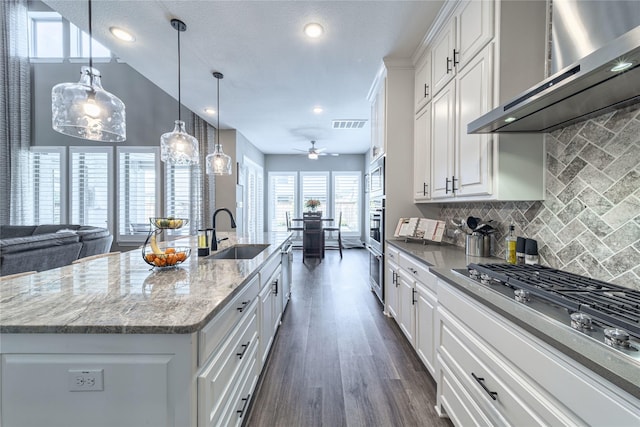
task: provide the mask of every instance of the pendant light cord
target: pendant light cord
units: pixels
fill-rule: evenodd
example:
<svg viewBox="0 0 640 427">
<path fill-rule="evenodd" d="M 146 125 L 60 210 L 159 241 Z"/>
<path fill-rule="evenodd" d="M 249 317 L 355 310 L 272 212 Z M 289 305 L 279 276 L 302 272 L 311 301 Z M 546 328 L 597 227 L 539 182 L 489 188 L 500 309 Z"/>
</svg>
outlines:
<svg viewBox="0 0 640 427">
<path fill-rule="evenodd" d="M 216 144 L 218 148 L 218 152 L 220 148 L 219 132 L 220 124 L 220 89 L 219 91 L 220 85 L 220 77 L 217 77 L 217 109 L 218 109 L 217 113 L 217 117 L 216 138 Z"/>
<path fill-rule="evenodd" d="M 89 65 L 90 69 L 89 71 L 90 79 L 90 83 L 93 88 L 93 78 L 94 80 L 93 71 L 93 62 L 92 47 L 93 43 L 92 32 L 92 0 L 88 0 L 88 17 L 89 21 L 88 25 L 89 33 Z"/>
<path fill-rule="evenodd" d="M 178 118 L 181 122 L 181 53 L 180 34 L 181 30 L 177 28 L 178 36 Z"/>
</svg>

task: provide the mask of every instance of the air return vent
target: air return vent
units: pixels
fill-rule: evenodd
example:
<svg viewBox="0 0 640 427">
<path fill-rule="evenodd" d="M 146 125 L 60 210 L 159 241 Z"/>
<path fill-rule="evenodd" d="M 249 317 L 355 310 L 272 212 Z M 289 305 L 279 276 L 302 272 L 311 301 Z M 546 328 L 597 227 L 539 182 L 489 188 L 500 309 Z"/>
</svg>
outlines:
<svg viewBox="0 0 640 427">
<path fill-rule="evenodd" d="M 363 128 L 367 120 L 332 120 L 332 129 L 358 129 Z"/>
</svg>

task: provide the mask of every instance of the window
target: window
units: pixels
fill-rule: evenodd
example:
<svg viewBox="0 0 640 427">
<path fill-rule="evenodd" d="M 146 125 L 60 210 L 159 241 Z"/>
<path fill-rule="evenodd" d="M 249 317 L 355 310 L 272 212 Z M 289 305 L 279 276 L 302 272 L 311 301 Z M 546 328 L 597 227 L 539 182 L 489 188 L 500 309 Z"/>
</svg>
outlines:
<svg viewBox="0 0 640 427">
<path fill-rule="evenodd" d="M 191 166 L 185 165 L 173 165 L 165 164 L 166 173 L 165 190 L 165 215 L 180 218 L 187 218 L 194 222 L 196 208 L 192 208 L 193 203 L 192 199 L 191 184 Z M 190 226 L 185 226 L 177 230 L 171 230 L 170 234 L 177 235 L 188 235 L 190 232 Z"/>
<path fill-rule="evenodd" d="M 90 147 L 70 147 L 71 164 L 70 207 L 70 223 L 102 227 L 106 227 L 113 233 L 112 219 L 113 195 L 111 182 L 109 177 L 112 169 L 112 148 Z"/>
<path fill-rule="evenodd" d="M 360 203 L 361 197 L 361 179 L 359 172 L 333 172 L 333 184 L 334 206 L 334 217 L 337 221 L 341 212 L 342 214 L 342 231 L 346 233 L 360 233 L 361 211 Z"/>
<path fill-rule="evenodd" d="M 33 193 L 34 197 L 33 204 L 34 219 L 36 224 L 60 224 L 66 216 L 62 199 L 61 189 L 67 186 L 62 182 L 66 175 L 61 168 L 64 163 L 64 148 L 60 147 L 33 147 L 31 150 L 31 157 L 33 176 Z"/>
<path fill-rule="evenodd" d="M 329 198 L 328 196 L 329 172 L 300 172 L 301 184 L 301 211 L 308 210 L 304 205 L 308 199 L 316 199 L 320 201 L 320 206 L 318 210 L 325 212 L 325 215 L 329 213 Z"/>
<path fill-rule="evenodd" d="M 296 209 L 296 205 L 295 201 L 297 172 L 269 172 L 269 192 L 271 200 L 269 208 L 269 231 L 287 231 L 286 216 L 286 212 L 295 217 Z"/>
<path fill-rule="evenodd" d="M 157 178 L 159 174 L 158 152 L 157 148 L 146 148 L 118 147 L 118 175 L 119 179 L 118 194 L 118 211 L 119 215 L 118 226 L 119 241 L 143 241 L 146 237 L 150 228 L 149 218 L 158 216 L 159 208 L 158 203 L 159 199 L 157 191 Z"/>
<path fill-rule="evenodd" d="M 88 33 L 81 31 L 78 27 L 73 24 L 69 24 L 70 36 L 70 57 L 87 58 L 89 57 L 89 45 L 90 39 Z M 92 47 L 93 58 L 111 58 L 111 51 L 98 42 L 94 38 Z"/>
<path fill-rule="evenodd" d="M 244 159 L 245 177 L 245 189 L 246 193 L 245 200 L 246 213 L 245 220 L 245 230 L 247 234 L 254 235 L 264 232 L 264 202 L 263 189 L 264 185 L 263 170 L 260 166 L 245 157 Z"/>
<path fill-rule="evenodd" d="M 63 47 L 64 43 L 63 34 L 63 22 L 61 17 L 58 13 L 52 12 L 30 12 L 29 15 L 31 20 L 30 31 L 31 42 L 30 45 L 30 56 L 36 58 L 62 58 L 64 55 Z"/>
</svg>

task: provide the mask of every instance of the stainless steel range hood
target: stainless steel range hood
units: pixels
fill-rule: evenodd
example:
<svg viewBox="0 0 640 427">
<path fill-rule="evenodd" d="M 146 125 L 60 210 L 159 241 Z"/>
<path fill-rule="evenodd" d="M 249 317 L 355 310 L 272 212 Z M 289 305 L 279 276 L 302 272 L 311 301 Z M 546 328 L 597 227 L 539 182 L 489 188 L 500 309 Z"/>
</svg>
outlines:
<svg viewBox="0 0 640 427">
<path fill-rule="evenodd" d="M 549 132 L 561 127 L 596 116 L 615 109 L 640 102 L 640 25 L 597 50 L 565 68 L 506 103 L 468 124 L 468 133 L 538 133 Z M 615 71 L 622 63 L 630 63 L 630 66 L 622 71 Z"/>
</svg>

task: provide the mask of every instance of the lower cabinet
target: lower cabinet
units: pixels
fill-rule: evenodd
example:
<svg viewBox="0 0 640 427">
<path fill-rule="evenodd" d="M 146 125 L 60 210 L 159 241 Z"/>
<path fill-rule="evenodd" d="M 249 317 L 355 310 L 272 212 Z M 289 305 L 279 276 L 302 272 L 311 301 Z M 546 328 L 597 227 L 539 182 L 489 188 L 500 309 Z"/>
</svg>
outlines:
<svg viewBox="0 0 640 427">
<path fill-rule="evenodd" d="M 386 313 L 391 317 L 397 320 L 399 309 L 398 305 L 399 301 L 398 275 L 399 269 L 398 261 L 399 257 L 399 252 L 391 246 L 387 246 L 387 253 L 385 257 L 385 278 L 384 282 L 385 290 L 384 294 L 385 298 Z"/>
<path fill-rule="evenodd" d="M 610 425 L 623 426 L 640 425 L 640 405 L 636 399 L 556 350 L 475 301 L 446 283 L 439 283 L 437 290 L 438 305 L 436 317 L 437 323 L 437 408 L 448 415 L 455 425 Z"/>
<path fill-rule="evenodd" d="M 435 358 L 436 354 L 435 347 L 434 330 L 436 323 L 436 318 L 437 298 L 434 292 L 425 286 L 417 282 L 415 286 L 415 348 L 418 355 L 431 374 L 435 375 Z"/>
<path fill-rule="evenodd" d="M 399 313 L 397 320 L 400 328 L 411 344 L 415 346 L 415 323 L 416 319 L 415 306 L 415 283 L 411 277 L 404 270 L 400 270 L 398 274 L 398 285 L 399 291 L 398 296 L 399 300 L 398 307 Z"/>
<path fill-rule="evenodd" d="M 265 283 L 258 296 L 260 320 L 260 336 L 261 338 L 259 352 L 259 359 L 260 367 L 264 366 L 269 354 L 275 335 L 277 329 L 280 323 L 282 312 L 282 298 L 278 293 L 278 287 L 280 280 L 280 269 L 279 267 Z"/>
</svg>

